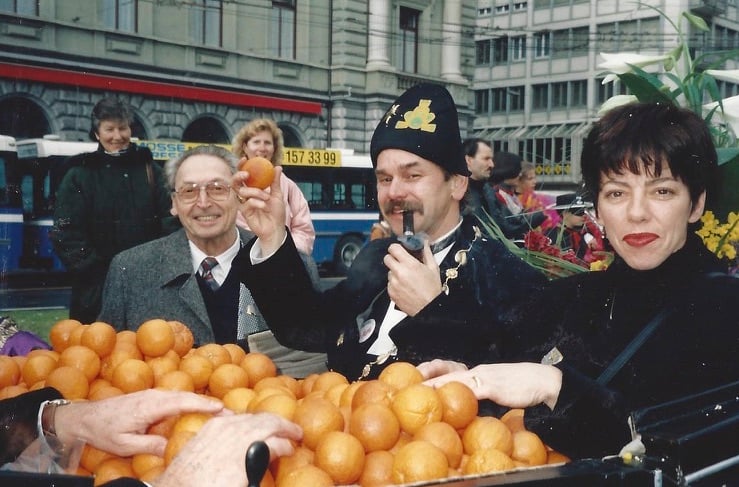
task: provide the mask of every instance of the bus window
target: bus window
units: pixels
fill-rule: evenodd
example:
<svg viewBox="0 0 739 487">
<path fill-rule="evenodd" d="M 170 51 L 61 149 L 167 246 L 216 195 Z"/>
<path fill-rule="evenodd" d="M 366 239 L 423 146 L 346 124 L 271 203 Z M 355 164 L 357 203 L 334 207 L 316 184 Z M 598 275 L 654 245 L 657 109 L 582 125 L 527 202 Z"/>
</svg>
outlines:
<svg viewBox="0 0 739 487">
<path fill-rule="evenodd" d="M 378 210 L 376 198 L 376 178 L 369 156 L 354 155 L 352 151 L 340 151 L 341 164 L 313 165 L 283 164 L 285 174 L 297 183 L 309 203 L 312 219 L 316 232 L 313 256 L 321 270 L 343 275 L 351 265 L 355 257 L 367 241 L 372 225 L 378 218 Z M 321 160 L 331 161 L 330 157 L 320 157 Z M 311 153 L 322 153 L 318 150 L 310 150 Z"/>
<path fill-rule="evenodd" d="M 18 158 L 16 176 L 21 192 L 21 200 L 24 217 L 23 226 L 23 249 L 20 261 L 20 267 L 30 269 L 63 271 L 63 266 L 54 252 L 49 237 L 49 231 L 53 224 L 54 197 L 67 169 L 65 163 L 70 156 L 96 150 L 98 143 L 62 141 L 55 137 L 17 141 Z"/>
</svg>

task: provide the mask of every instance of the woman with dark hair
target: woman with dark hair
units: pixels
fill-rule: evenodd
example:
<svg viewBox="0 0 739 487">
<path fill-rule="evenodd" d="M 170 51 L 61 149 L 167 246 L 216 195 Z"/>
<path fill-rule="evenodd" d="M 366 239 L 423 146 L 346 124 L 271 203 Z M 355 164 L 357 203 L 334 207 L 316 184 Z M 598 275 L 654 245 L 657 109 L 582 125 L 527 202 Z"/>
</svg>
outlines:
<svg viewBox="0 0 739 487">
<path fill-rule="evenodd" d="M 495 163 L 490 180 L 495 197 L 491 209 L 491 216 L 506 237 L 513 240 L 522 241 L 526 233 L 538 227 L 547 220 L 547 216 L 542 212 L 527 212 L 517 194 L 516 190 L 522 171 L 522 162 L 521 157 L 514 153 L 499 151 L 494 154 L 493 159 Z"/>
<path fill-rule="evenodd" d="M 662 104 L 630 104 L 612 110 L 596 123 L 585 141 L 581 164 L 586 189 L 592 194 L 596 215 L 617 255 L 615 261 L 605 272 L 592 272 L 553 281 L 545 291 L 526 305 L 532 312 L 522 323 L 519 340 L 530 345 L 512 359 L 533 362 L 484 364 L 468 370 L 459 363 L 434 361 L 418 366 L 434 387 L 455 379 L 472 387 L 477 396 L 506 407 L 525 408 L 525 426 L 540 435 L 548 445 L 574 458 L 615 454 L 632 439 L 627 421 L 631 412 L 736 381 L 739 376 L 736 365 L 739 354 L 739 321 L 735 309 L 739 280 L 725 274 L 723 266 L 694 233 L 694 225 L 700 220 L 717 166 L 717 156 L 705 122 L 689 110 Z M 543 339 L 535 336 L 545 330 Z"/>
<path fill-rule="evenodd" d="M 151 150 L 131 142 L 132 109 L 116 98 L 104 98 L 94 106 L 91 116 L 91 138 L 99 142 L 97 151 L 71 157 L 67 162 L 68 170 L 60 184 L 56 197 L 53 227 L 51 237 L 55 251 L 71 275 L 72 287 L 70 317 L 86 324 L 95 321 L 101 308 L 102 288 L 111 259 L 119 252 L 167 234 L 162 220 L 169 216 L 171 200 L 163 179 L 161 167 L 154 163 Z"/>
</svg>

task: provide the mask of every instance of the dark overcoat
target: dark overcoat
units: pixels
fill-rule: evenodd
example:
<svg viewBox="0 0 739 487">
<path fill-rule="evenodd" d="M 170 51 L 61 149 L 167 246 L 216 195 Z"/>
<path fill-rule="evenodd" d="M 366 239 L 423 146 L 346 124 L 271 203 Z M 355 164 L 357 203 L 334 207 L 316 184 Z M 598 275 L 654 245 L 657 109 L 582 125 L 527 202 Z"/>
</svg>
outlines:
<svg viewBox="0 0 739 487">
<path fill-rule="evenodd" d="M 607 271 L 588 273 L 556 281 L 532 304 L 527 329 L 543 331 L 551 327 L 551 336 L 523 353 L 522 358 L 537 362 L 555 345 L 564 357 L 557 366 L 563 371 L 562 388 L 554 411 L 542 405 L 525 411 L 526 426 L 537 433 L 552 447 L 572 457 L 598 457 L 619 453 L 621 447 L 631 440 L 627 419 L 632 411 L 657 404 L 739 380 L 739 320 L 736 308 L 739 295 L 739 279 L 723 274 L 711 275 L 726 268 L 703 245 L 698 237 L 691 234 L 685 246 L 673 254 L 658 268 L 646 271 L 635 271 L 618 258 Z M 639 332 L 665 307 L 672 309 L 656 330 L 610 382 L 601 385 L 596 380 Z M 530 334 L 529 343 L 537 343 L 538 339 Z"/>
<path fill-rule="evenodd" d="M 153 161 L 150 150 L 132 143 L 127 151 L 117 156 L 106 154 L 101 145 L 97 151 L 72 157 L 67 161 L 68 169 L 57 191 L 54 212 L 54 226 L 50 235 L 54 250 L 72 277 L 72 291 L 69 316 L 88 324 L 95 320 L 100 309 L 102 288 L 110 262 L 114 255 L 121 251 L 164 235 L 177 227 L 170 215 L 171 198 L 165 187 L 162 168 Z"/>
</svg>

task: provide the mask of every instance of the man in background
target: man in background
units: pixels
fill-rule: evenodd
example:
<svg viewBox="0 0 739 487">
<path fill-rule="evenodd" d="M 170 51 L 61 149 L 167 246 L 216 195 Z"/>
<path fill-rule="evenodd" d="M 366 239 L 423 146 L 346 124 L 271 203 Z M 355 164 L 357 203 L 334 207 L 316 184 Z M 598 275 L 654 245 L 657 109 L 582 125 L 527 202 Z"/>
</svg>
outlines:
<svg viewBox="0 0 739 487">
<path fill-rule="evenodd" d="M 488 142 L 480 138 L 468 138 L 463 143 L 466 164 L 470 174 L 467 192 L 465 196 L 465 212 L 468 214 L 475 214 L 482 218 L 490 214 L 495 198 L 494 192 L 488 183 L 494 167 L 492 148 Z"/>
</svg>

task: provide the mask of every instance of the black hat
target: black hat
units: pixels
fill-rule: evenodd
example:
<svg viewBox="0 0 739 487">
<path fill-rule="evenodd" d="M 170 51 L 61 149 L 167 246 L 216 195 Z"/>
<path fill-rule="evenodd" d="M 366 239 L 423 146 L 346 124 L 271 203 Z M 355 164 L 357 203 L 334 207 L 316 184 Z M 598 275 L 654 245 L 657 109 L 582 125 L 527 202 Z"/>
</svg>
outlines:
<svg viewBox="0 0 739 487">
<path fill-rule="evenodd" d="M 371 141 L 370 152 L 372 162 L 376 167 L 378 154 L 383 150 L 389 148 L 405 150 L 435 163 L 451 173 L 470 176 L 465 160 L 459 128 L 458 116 L 455 103 L 449 92 L 443 86 L 434 84 L 419 84 L 410 88 L 398 97 L 380 121 L 375 130 Z"/>
<path fill-rule="evenodd" d="M 505 180 L 515 178 L 520 175 L 522 166 L 522 160 L 520 156 L 514 153 L 501 151 L 494 154 L 493 157 L 494 166 L 491 175 L 491 179 L 493 183 L 499 183 Z"/>
<path fill-rule="evenodd" d="M 548 209 L 561 210 L 565 210 L 574 213 L 578 213 L 578 210 L 584 210 L 593 208 L 592 202 L 585 201 L 582 196 L 575 193 L 567 193 L 556 196 L 556 200 L 555 205 L 548 207 Z"/>
</svg>

